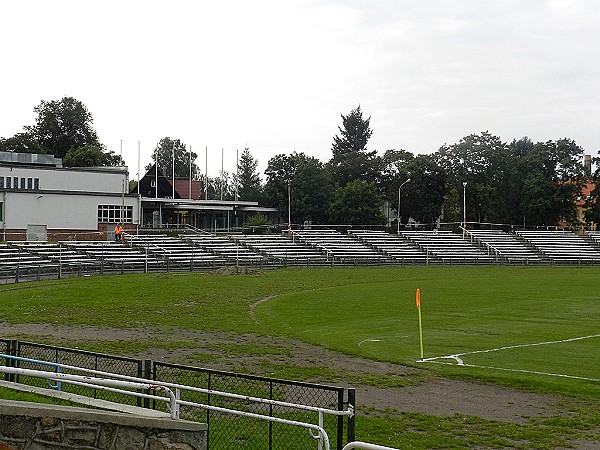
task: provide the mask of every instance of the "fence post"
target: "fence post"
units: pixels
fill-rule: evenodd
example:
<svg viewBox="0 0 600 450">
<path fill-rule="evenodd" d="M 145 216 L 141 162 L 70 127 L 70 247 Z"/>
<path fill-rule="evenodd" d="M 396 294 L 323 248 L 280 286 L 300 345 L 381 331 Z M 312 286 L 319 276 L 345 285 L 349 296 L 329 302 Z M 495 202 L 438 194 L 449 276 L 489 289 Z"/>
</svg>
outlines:
<svg viewBox="0 0 600 450">
<path fill-rule="evenodd" d="M 154 380 L 155 376 L 154 378 L 153 361 L 151 360 L 144 360 L 143 363 L 143 375 L 140 376 L 148 380 Z M 149 409 L 151 408 L 150 402 L 150 398 L 144 398 L 143 401 L 143 407 Z M 149 391 L 146 392 L 149 393 Z"/>
<path fill-rule="evenodd" d="M 347 441 L 347 442 L 351 442 L 355 441 L 355 415 L 351 416 L 353 417 L 348 417 Z M 354 388 L 348 388 L 348 404 L 353 406 L 356 412 L 356 394 Z"/>
</svg>

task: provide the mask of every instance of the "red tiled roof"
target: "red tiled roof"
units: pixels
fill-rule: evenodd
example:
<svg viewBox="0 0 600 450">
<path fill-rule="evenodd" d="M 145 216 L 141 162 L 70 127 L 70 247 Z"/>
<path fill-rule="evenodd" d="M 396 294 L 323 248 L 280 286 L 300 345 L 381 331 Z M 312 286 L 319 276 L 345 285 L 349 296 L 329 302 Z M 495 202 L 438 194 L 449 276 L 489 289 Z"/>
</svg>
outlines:
<svg viewBox="0 0 600 450">
<path fill-rule="evenodd" d="M 591 193 L 595 188 L 595 183 L 590 182 L 586 182 L 585 184 L 584 182 L 582 189 L 581 194 L 576 200 L 576 205 L 579 206 L 584 206 L 586 200 L 591 194 Z"/>
</svg>

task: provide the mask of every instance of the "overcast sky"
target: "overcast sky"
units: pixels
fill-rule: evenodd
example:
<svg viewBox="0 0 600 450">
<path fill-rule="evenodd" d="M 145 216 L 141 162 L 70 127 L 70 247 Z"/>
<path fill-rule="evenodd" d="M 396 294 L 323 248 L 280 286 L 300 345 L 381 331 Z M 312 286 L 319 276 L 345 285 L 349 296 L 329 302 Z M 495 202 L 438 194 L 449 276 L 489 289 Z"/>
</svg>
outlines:
<svg viewBox="0 0 600 450">
<path fill-rule="evenodd" d="M 199 155 L 196 162 L 205 173 L 205 151 L 208 147 L 208 175 L 218 176 L 223 150 L 225 170 L 235 170 L 236 151 L 248 146 L 263 173 L 270 157 L 300 151 L 326 162 L 331 156 L 331 145 L 344 115 L 360 104 L 374 131 L 368 150 L 404 149 L 417 154 L 434 152 L 445 144 L 457 143 L 463 136 L 487 130 L 508 142 L 528 135 L 534 142 L 570 137 L 595 157 L 600 147 L 600 0 L 227 0 L 117 1 L 19 0 L 0 3 L 2 54 L 0 120 L 0 137 L 9 137 L 34 124 L 36 104 L 71 96 L 82 102 L 92 114 L 101 142 L 124 158 L 133 180 L 137 178 L 139 140 L 142 172 L 159 140 L 166 136 L 179 139 Z"/>
</svg>

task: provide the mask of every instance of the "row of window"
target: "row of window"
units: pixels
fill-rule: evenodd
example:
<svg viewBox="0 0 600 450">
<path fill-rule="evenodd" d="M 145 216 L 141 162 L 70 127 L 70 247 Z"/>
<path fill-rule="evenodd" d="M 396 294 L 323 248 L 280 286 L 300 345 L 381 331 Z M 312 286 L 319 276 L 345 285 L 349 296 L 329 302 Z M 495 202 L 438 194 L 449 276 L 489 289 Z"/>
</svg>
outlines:
<svg viewBox="0 0 600 450">
<path fill-rule="evenodd" d="M 39 190 L 40 188 L 40 179 L 31 177 L 6 177 L 0 176 L 0 189 L 4 189 Z"/>
<path fill-rule="evenodd" d="M 111 205 L 98 205 L 98 223 L 115 223 L 119 222 L 126 223 L 133 223 L 133 206 Z"/>
</svg>

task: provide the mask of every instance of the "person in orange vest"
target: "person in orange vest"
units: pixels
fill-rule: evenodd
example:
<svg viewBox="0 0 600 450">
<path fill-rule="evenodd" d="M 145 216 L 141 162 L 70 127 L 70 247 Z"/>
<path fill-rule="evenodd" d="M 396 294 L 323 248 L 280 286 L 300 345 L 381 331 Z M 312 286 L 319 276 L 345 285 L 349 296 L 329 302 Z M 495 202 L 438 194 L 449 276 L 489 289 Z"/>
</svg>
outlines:
<svg viewBox="0 0 600 450">
<path fill-rule="evenodd" d="M 122 238 L 123 228 L 121 224 L 117 224 L 115 227 L 115 242 L 120 243 L 122 242 Z"/>
</svg>

